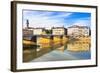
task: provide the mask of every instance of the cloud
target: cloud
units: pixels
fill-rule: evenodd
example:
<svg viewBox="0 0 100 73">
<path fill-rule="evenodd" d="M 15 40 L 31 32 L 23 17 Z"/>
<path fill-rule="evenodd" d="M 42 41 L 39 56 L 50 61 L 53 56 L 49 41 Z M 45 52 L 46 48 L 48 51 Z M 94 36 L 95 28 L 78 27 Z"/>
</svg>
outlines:
<svg viewBox="0 0 100 73">
<path fill-rule="evenodd" d="M 28 26 L 36 28 L 37 27 L 43 27 L 47 28 L 56 27 L 60 27 L 65 26 L 66 28 L 72 25 L 88 26 L 90 27 L 91 23 L 91 20 L 89 15 L 91 14 L 83 13 L 67 12 L 58 12 L 54 11 L 56 12 L 52 11 L 53 12 L 45 11 L 34 11 L 24 10 L 23 13 L 23 27 L 26 27 L 26 20 L 28 19 L 29 20 L 29 24 L 31 24 Z"/>
<path fill-rule="evenodd" d="M 62 18 L 70 16 L 72 13 L 65 13 L 61 12 L 63 13 L 59 12 L 60 13 L 54 12 L 43 12 L 37 11 L 39 12 L 35 11 L 25 11 L 23 15 L 24 17 L 24 21 L 23 19 L 24 23 L 23 21 L 24 25 L 25 28 L 26 24 L 26 20 L 28 19 L 31 27 L 44 27 L 48 28 L 55 27 L 60 27 L 64 25 L 65 23 L 64 24 L 64 19 Z"/>
<path fill-rule="evenodd" d="M 74 23 L 72 24 L 74 25 L 85 26 L 86 26 L 90 27 L 91 23 L 89 20 L 78 20 Z"/>
</svg>

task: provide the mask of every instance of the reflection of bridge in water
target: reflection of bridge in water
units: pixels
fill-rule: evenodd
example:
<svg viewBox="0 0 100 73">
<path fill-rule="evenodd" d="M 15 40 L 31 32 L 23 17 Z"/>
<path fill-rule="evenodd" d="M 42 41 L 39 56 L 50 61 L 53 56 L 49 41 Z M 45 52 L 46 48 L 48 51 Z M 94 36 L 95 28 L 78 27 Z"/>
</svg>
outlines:
<svg viewBox="0 0 100 73">
<path fill-rule="evenodd" d="M 43 47 L 43 44 L 42 47 L 37 47 L 33 48 L 31 47 L 25 50 L 24 49 L 23 56 L 23 62 L 28 62 L 42 56 L 46 54 L 51 52 L 52 51 L 56 49 L 61 50 L 62 50 L 62 51 L 66 49 L 67 46 L 64 46 L 60 44 L 56 45 L 58 44 L 54 45 L 51 46 L 51 45 L 48 47 Z M 45 44 L 44 46 L 46 46 Z M 62 47 L 63 47 L 63 48 L 62 49 Z"/>
<path fill-rule="evenodd" d="M 40 38 L 50 39 L 51 41 L 55 38 L 54 37 L 60 38 L 58 39 L 63 39 L 63 37 L 67 37 L 67 35 L 54 35 L 50 34 L 48 35 L 27 35 L 25 36 L 24 34 L 23 39 L 25 40 L 29 40 L 35 42 L 36 44 L 40 44 L 39 43 Z"/>
<path fill-rule="evenodd" d="M 39 46 L 35 46 L 34 45 L 32 46 L 31 44 L 30 47 L 28 47 L 25 49 L 25 47 L 24 47 L 24 55 L 23 58 L 26 63 L 28 61 L 32 59 L 34 59 L 38 57 L 39 57 L 47 53 L 51 52 L 52 50 L 54 50 L 55 48 L 58 48 L 64 45 L 62 44 L 62 41 L 59 41 L 59 43 L 56 44 L 56 43 L 54 44 L 54 42 L 52 42 L 54 39 L 56 37 L 62 40 L 63 39 L 63 37 L 68 37 L 66 35 L 30 35 L 30 36 L 29 35 L 28 36 L 23 36 L 23 38 L 24 40 L 29 40 L 36 43 L 36 45 L 39 45 Z M 49 43 L 45 43 L 46 41 L 44 41 L 45 44 L 43 44 L 43 42 L 42 43 L 40 43 L 41 37 L 42 39 L 49 39 Z M 25 52 L 30 51 L 30 54 L 29 55 L 25 53 Z M 26 57 L 28 57 L 27 59 Z M 28 58 L 30 58 L 29 60 Z M 22 45 L 25 46 L 25 45 Z M 24 56 L 27 55 L 27 56 Z M 30 51 L 31 50 L 31 51 Z M 24 58 L 25 57 L 25 58 Z"/>
<path fill-rule="evenodd" d="M 66 49 L 68 51 L 72 51 L 73 53 L 84 52 L 90 51 L 90 44 L 88 43 L 64 43 L 66 44 L 62 44 L 50 45 L 50 43 L 48 47 L 44 47 L 44 46 L 48 46 L 43 44 L 43 45 L 40 46 L 42 47 L 38 47 L 32 48 L 33 47 L 27 48 L 27 49 L 23 51 L 23 62 L 29 62 L 33 60 L 33 61 L 38 58 L 40 58 L 45 55 L 47 54 L 52 55 L 50 53 L 54 51 L 55 51 L 62 55 L 64 52 L 65 54 Z M 55 57 L 56 60 L 56 55 L 54 55 Z M 84 57 L 84 54 L 80 54 L 83 55 Z M 43 61 L 45 60 L 40 60 Z M 62 53 L 59 53 L 60 52 Z M 85 53 L 85 55 L 86 55 L 86 54 Z M 66 55 L 66 57 L 67 57 L 67 56 Z M 60 58 L 60 57 L 59 56 L 59 58 Z M 66 58 L 65 57 L 65 59 L 66 59 Z"/>
<path fill-rule="evenodd" d="M 66 50 L 74 52 L 83 52 L 91 50 L 90 49 L 90 44 L 86 43 L 66 43 L 64 44 L 59 44 L 53 45 L 55 44 L 52 45 L 48 44 L 49 46 L 42 44 L 41 47 L 33 47 L 35 48 L 31 47 L 30 47 L 24 50 L 23 53 L 23 62 L 29 62 L 35 59 L 40 58 L 44 55 L 51 53 L 53 51 L 58 51 L 56 52 L 61 51 L 62 53 L 62 55 L 65 50 Z M 56 57 L 55 58 L 56 60 Z"/>
<path fill-rule="evenodd" d="M 54 40 L 55 36 L 56 37 L 60 39 L 63 39 L 63 37 L 68 37 L 65 35 L 32 35 L 30 36 L 24 36 L 23 38 L 24 40 L 28 40 L 32 41 L 36 43 L 36 45 L 40 45 L 40 47 L 36 46 L 34 46 L 34 45 L 29 47 L 25 49 L 24 48 L 23 55 L 23 62 L 29 62 L 37 58 L 39 58 L 48 53 L 52 52 L 53 50 L 57 50 L 62 51 L 66 50 L 66 49 L 70 51 L 75 51 L 73 52 L 78 51 L 89 51 L 90 49 L 90 44 L 86 42 L 82 42 L 81 40 L 81 44 L 79 40 L 78 43 L 76 40 L 73 44 L 73 42 L 65 43 L 62 42 L 58 43 L 55 42 L 55 43 L 51 41 Z M 44 38 L 50 39 L 50 43 L 42 44 L 44 43 L 39 43 L 39 41 L 41 37 Z"/>
</svg>

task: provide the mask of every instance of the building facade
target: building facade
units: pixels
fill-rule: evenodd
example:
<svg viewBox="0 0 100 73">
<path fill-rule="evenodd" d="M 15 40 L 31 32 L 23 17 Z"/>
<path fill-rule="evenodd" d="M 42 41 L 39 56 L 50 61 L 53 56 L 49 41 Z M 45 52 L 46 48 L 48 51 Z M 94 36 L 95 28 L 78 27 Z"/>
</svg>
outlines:
<svg viewBox="0 0 100 73">
<path fill-rule="evenodd" d="M 63 27 L 53 27 L 52 30 L 52 35 L 66 35 L 67 33 L 67 29 Z"/>
<path fill-rule="evenodd" d="M 78 37 L 90 36 L 90 28 L 85 26 L 81 26 L 73 25 L 75 26 L 68 27 L 67 32 L 68 37 L 69 36 Z"/>
<path fill-rule="evenodd" d="M 45 29 L 43 28 L 34 28 L 33 31 L 33 35 L 41 35 L 45 34 Z"/>
<path fill-rule="evenodd" d="M 45 34 L 45 29 L 43 28 L 27 28 L 29 29 L 24 29 L 23 32 L 23 34 L 32 35 L 40 35 Z"/>
<path fill-rule="evenodd" d="M 23 29 L 23 36 L 28 36 L 33 35 L 33 30 L 29 29 Z"/>
</svg>

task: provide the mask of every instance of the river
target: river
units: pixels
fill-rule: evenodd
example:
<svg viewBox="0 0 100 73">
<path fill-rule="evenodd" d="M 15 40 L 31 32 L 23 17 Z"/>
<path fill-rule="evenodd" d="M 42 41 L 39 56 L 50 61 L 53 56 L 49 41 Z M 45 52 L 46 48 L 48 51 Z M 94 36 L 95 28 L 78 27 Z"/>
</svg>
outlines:
<svg viewBox="0 0 100 73">
<path fill-rule="evenodd" d="M 83 43 L 85 42 L 81 43 L 83 42 L 79 43 L 81 42 L 77 43 L 60 43 L 52 44 L 54 43 L 50 44 L 42 44 L 40 45 L 42 46 L 38 47 L 33 48 L 31 45 L 31 47 L 24 50 L 23 51 L 23 62 L 38 62 L 53 61 L 62 61 L 66 60 L 64 61 L 71 60 L 80 60 L 91 59 L 91 55 L 90 44 L 88 43 Z"/>
</svg>

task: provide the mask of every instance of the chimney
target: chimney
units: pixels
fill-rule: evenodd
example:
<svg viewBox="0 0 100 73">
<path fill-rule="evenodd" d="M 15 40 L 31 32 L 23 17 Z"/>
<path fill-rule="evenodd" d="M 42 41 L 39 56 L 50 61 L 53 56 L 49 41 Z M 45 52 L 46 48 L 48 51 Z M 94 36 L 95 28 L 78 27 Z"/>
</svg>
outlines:
<svg viewBox="0 0 100 73">
<path fill-rule="evenodd" d="M 26 20 L 27 30 L 29 27 L 29 20 L 28 19 Z"/>
</svg>

